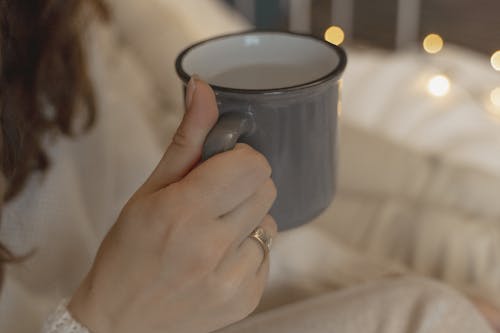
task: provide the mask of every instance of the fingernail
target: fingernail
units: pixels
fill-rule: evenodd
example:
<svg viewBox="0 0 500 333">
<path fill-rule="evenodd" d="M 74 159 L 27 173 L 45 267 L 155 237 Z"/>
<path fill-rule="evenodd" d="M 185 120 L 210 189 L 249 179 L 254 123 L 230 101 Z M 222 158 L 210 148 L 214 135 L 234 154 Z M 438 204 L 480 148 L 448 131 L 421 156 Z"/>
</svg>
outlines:
<svg viewBox="0 0 500 333">
<path fill-rule="evenodd" d="M 187 87 L 186 98 L 186 105 L 187 109 L 189 109 L 191 105 L 196 89 L 196 80 L 200 78 L 195 74 L 196 75 L 193 75 L 188 83 Z"/>
</svg>

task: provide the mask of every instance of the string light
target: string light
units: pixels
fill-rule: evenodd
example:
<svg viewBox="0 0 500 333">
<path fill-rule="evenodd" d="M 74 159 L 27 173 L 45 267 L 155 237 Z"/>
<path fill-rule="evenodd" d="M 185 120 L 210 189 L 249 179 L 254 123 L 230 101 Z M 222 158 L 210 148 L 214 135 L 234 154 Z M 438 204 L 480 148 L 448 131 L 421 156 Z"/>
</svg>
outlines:
<svg viewBox="0 0 500 333">
<path fill-rule="evenodd" d="M 428 92 L 432 95 L 438 97 L 442 97 L 448 94 L 450 90 L 450 81 L 446 76 L 442 75 L 435 75 L 428 81 L 427 88 Z"/>
<path fill-rule="evenodd" d="M 490 100 L 494 107 L 500 108 L 500 86 L 491 91 L 490 96 Z"/>
<path fill-rule="evenodd" d="M 495 119 L 500 119 L 500 108 L 496 108 L 493 106 L 489 106 L 486 110 L 490 115 L 494 116 Z"/>
<path fill-rule="evenodd" d="M 491 64 L 493 68 L 497 71 L 500 71 L 500 50 L 495 51 L 491 57 Z"/>
<path fill-rule="evenodd" d="M 491 91 L 487 99 L 486 99 L 484 104 L 486 111 L 490 113 L 497 121 L 500 120 L 500 85 L 492 90 Z"/>
<path fill-rule="evenodd" d="M 345 34 L 342 28 L 337 26 L 331 26 L 325 31 L 324 38 L 324 39 L 330 43 L 335 45 L 339 45 L 343 43 L 345 39 Z"/>
<path fill-rule="evenodd" d="M 423 43 L 423 47 L 426 52 L 431 54 L 435 54 L 441 51 L 444 45 L 444 42 L 441 36 L 437 34 L 429 34 L 424 38 Z"/>
</svg>

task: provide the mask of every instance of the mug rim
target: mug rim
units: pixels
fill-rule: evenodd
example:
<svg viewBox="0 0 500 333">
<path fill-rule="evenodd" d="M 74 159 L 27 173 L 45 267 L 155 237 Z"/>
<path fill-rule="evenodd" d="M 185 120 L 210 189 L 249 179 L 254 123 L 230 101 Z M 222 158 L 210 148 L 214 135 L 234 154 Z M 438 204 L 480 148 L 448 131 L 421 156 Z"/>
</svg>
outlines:
<svg viewBox="0 0 500 333">
<path fill-rule="evenodd" d="M 255 33 L 270 33 L 290 35 L 294 36 L 305 37 L 321 43 L 329 47 L 335 51 L 339 58 L 338 64 L 327 74 L 317 79 L 300 84 L 278 88 L 260 89 L 247 89 L 226 87 L 208 83 L 214 90 L 229 93 L 252 94 L 280 94 L 305 89 L 317 86 L 335 79 L 339 79 L 343 73 L 347 65 L 347 55 L 344 49 L 337 45 L 333 44 L 309 34 L 305 34 L 287 31 L 251 29 L 235 33 L 224 34 L 197 42 L 184 49 L 177 57 L 175 64 L 176 72 L 183 82 L 187 84 L 191 77 L 183 68 L 182 63 L 186 55 L 195 48 L 202 45 L 213 41 L 230 37 L 235 37 Z"/>
</svg>

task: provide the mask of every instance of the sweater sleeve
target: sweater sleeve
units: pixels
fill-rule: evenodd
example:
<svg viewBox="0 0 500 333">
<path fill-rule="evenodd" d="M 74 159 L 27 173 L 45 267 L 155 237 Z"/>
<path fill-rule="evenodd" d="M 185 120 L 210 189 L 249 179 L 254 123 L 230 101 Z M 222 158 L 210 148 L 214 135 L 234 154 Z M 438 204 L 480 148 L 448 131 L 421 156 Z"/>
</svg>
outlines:
<svg viewBox="0 0 500 333">
<path fill-rule="evenodd" d="M 56 309 L 48 318 L 44 324 L 43 328 L 41 333 L 91 333 L 88 329 L 74 319 L 70 313 L 67 308 L 67 301 L 65 300 L 60 303 Z"/>
</svg>

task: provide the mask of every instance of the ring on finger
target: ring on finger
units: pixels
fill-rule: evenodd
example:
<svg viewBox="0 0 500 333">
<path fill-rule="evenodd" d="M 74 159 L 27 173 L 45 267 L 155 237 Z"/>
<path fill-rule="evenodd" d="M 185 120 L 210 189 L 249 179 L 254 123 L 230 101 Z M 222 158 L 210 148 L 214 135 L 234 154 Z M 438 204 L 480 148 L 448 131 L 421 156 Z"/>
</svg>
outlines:
<svg viewBox="0 0 500 333">
<path fill-rule="evenodd" d="M 261 227 L 257 227 L 248 237 L 252 239 L 259 243 L 264 252 L 264 257 L 268 256 L 271 249 L 272 243 L 272 236 L 268 235 L 265 229 Z"/>
</svg>

